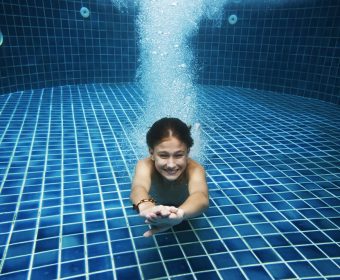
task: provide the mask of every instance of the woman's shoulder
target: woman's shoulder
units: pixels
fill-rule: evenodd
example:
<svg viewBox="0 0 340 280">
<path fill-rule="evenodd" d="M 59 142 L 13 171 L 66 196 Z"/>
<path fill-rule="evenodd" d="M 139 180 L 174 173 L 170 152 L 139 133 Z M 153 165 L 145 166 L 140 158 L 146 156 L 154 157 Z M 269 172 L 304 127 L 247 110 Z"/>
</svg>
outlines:
<svg viewBox="0 0 340 280">
<path fill-rule="evenodd" d="M 136 167 L 138 169 L 142 169 L 152 171 L 154 166 L 153 162 L 150 157 L 149 157 L 142 159 L 138 160 Z"/>
<path fill-rule="evenodd" d="M 201 164 L 194 160 L 190 158 L 189 157 L 188 164 L 188 171 L 191 172 L 205 172 L 204 168 Z"/>
<path fill-rule="evenodd" d="M 152 163 L 152 161 L 150 157 L 146 157 L 146 158 L 141 159 L 137 161 L 137 165 L 151 165 Z"/>
</svg>

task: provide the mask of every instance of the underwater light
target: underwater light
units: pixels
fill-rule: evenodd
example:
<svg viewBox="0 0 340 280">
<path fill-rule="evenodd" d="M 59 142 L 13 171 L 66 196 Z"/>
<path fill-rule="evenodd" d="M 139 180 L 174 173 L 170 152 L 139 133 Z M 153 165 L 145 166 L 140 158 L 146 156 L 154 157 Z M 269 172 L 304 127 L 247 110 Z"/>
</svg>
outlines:
<svg viewBox="0 0 340 280">
<path fill-rule="evenodd" d="M 0 47 L 3 43 L 3 34 L 0 30 Z"/>
<path fill-rule="evenodd" d="M 80 13 L 83 18 L 88 18 L 90 16 L 90 12 L 88 8 L 84 7 L 83 6 L 80 10 Z"/>
<path fill-rule="evenodd" d="M 238 19 L 238 17 L 234 14 L 232 15 L 230 15 L 228 19 L 229 24 L 233 25 L 237 23 Z"/>
</svg>

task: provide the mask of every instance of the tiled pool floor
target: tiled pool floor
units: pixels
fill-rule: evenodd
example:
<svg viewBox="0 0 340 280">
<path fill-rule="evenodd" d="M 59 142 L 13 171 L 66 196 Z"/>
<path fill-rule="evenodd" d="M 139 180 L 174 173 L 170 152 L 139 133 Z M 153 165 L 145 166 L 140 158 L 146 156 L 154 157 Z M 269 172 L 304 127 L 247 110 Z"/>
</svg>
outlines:
<svg viewBox="0 0 340 280">
<path fill-rule="evenodd" d="M 340 273 L 340 106 L 295 96 L 223 87 L 202 87 L 199 102 L 202 130 L 207 140 L 204 165 L 206 169 L 210 193 L 210 208 L 204 215 L 183 223 L 172 230 L 148 239 L 141 237 L 146 227 L 130 206 L 129 198 L 130 180 L 137 157 L 134 147 L 128 137 L 141 114 L 143 103 L 139 88 L 135 84 L 115 85 L 96 85 L 70 86 L 0 95 L 0 279 L 171 279 L 339 279 Z"/>
</svg>

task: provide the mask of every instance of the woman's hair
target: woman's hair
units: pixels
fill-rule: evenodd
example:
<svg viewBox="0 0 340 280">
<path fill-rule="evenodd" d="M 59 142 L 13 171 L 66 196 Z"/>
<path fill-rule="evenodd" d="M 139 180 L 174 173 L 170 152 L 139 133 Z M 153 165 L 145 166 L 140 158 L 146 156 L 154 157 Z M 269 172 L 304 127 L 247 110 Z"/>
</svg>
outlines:
<svg viewBox="0 0 340 280">
<path fill-rule="evenodd" d="M 193 145 L 193 140 L 191 136 L 190 129 L 184 122 L 177 118 L 169 118 L 165 117 L 155 122 L 151 127 L 147 133 L 146 140 L 148 147 L 152 149 L 158 144 L 165 138 L 172 136 L 176 138 L 185 144 L 189 150 Z"/>
</svg>

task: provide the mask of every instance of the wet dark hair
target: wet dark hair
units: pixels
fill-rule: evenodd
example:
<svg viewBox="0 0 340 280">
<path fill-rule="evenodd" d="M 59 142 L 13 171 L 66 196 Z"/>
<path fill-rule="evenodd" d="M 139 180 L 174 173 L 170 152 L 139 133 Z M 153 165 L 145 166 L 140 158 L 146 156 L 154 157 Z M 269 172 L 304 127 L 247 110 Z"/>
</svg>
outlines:
<svg viewBox="0 0 340 280">
<path fill-rule="evenodd" d="M 188 126 L 178 118 L 171 118 L 165 117 L 155 122 L 148 131 L 146 136 L 146 140 L 148 147 L 152 149 L 158 144 L 165 138 L 172 136 L 176 138 L 185 144 L 189 150 L 193 145 L 193 140 L 190 131 L 190 127 Z"/>
</svg>

